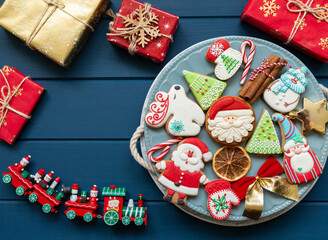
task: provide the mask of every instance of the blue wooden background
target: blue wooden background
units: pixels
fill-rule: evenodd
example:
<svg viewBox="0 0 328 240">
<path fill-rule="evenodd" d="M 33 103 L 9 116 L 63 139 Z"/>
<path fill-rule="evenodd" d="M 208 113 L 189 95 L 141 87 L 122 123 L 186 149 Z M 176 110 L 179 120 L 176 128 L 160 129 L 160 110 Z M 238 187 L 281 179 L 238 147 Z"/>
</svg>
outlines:
<svg viewBox="0 0 328 240">
<path fill-rule="evenodd" d="M 172 1 L 150 0 L 149 2 L 158 8 L 180 16 L 180 26 L 175 36 L 164 64 L 155 64 L 139 57 L 131 56 L 125 51 L 109 44 L 106 39 L 109 18 L 104 18 L 69 70 L 61 68 L 35 51 L 31 51 L 26 45 L 4 30 L 0 28 L 0 66 L 5 65 L 13 66 L 43 85 L 47 90 L 16 143 L 12 147 L 4 143 L 0 143 L 0 168 L 1 172 L 27 154 L 32 154 L 32 162 L 27 170 L 34 172 L 41 168 L 55 171 L 55 175 L 60 177 L 65 184 L 79 183 L 81 189 L 90 189 L 93 184 L 97 184 L 99 188 L 113 184 L 127 188 L 127 198 L 136 198 L 138 193 L 143 193 L 149 214 L 149 225 L 145 227 L 130 226 L 125 228 L 120 224 L 114 227 L 109 227 L 100 220 L 87 224 L 82 221 L 68 221 L 63 213 L 64 207 L 60 207 L 58 215 L 41 213 L 40 204 L 31 205 L 24 197 L 16 197 L 13 187 L 0 183 L 0 239 L 31 239 L 35 237 L 42 239 L 132 239 L 136 238 L 159 239 L 193 238 L 240 239 L 272 239 L 292 237 L 296 239 L 326 239 L 328 234 L 327 224 L 328 220 L 328 175 L 324 174 L 306 198 L 293 209 L 280 217 L 259 225 L 239 228 L 216 226 L 191 217 L 174 206 L 162 200 L 162 195 L 146 171 L 136 163 L 130 155 L 129 146 L 129 139 L 138 125 L 144 99 L 153 80 L 165 64 L 182 50 L 196 43 L 214 37 L 228 35 L 246 35 L 262 38 L 281 45 L 278 41 L 255 28 L 238 20 L 246 2 L 241 0 L 220 1 L 216 0 L 178 0 Z M 287 46 L 283 46 L 302 60 L 310 69 L 321 83 L 328 86 L 328 64 L 322 64 L 306 56 Z M 120 6 L 121 0 L 114 0 L 110 7 L 116 12 Z"/>
</svg>

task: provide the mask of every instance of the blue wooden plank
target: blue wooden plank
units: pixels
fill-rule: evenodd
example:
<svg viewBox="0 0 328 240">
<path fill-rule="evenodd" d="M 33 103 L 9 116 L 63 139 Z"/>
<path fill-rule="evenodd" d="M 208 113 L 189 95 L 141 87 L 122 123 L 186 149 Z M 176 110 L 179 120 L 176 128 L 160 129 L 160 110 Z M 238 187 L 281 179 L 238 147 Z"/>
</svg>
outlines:
<svg viewBox="0 0 328 240">
<path fill-rule="evenodd" d="M 76 79 L 101 78 L 132 78 L 136 77 L 153 79 L 166 63 L 180 52 L 190 46 L 201 41 L 219 36 L 230 35 L 241 35 L 257 37 L 269 40 L 281 46 L 285 47 L 283 44 L 274 38 L 247 24 L 239 22 L 239 18 L 182 18 L 180 21 L 180 26 L 174 38 L 174 42 L 171 46 L 164 64 L 157 64 L 137 56 L 131 56 L 124 50 L 108 43 L 106 39 L 106 34 L 108 31 L 108 24 L 109 20 L 103 20 L 76 59 L 69 70 L 61 67 L 47 59 L 36 51 L 32 51 L 23 43 L 18 39 L 3 29 L 0 29 L 0 51 L 2 56 L 6 56 L 0 59 L 0 65 L 11 65 L 16 67 L 23 72 L 35 79 L 47 79 L 51 78 Z M 319 62 L 287 46 L 286 48 L 304 61 L 315 75 L 320 76 L 328 76 L 328 65 Z"/>
<path fill-rule="evenodd" d="M 105 186 L 114 185 L 126 187 L 131 197 L 143 192 L 146 200 L 162 200 L 162 194 L 150 177 L 147 171 L 137 164 L 130 154 L 129 145 L 129 141 L 19 141 L 12 147 L 2 144 L 0 146 L 1 159 L 0 164 L 1 174 L 9 166 L 19 161 L 21 157 L 31 154 L 32 158 L 30 166 L 26 169 L 33 174 L 42 167 L 47 171 L 55 170 L 55 176 L 60 176 L 64 184 L 70 185 L 77 182 L 83 189 L 89 190 L 94 183 L 101 187 Z M 328 191 L 324 190 L 328 184 L 328 175 L 324 173 L 305 200 L 308 201 L 328 201 Z M 14 188 L 3 183 L 0 183 L 0 199 L 23 199 L 15 195 Z"/>
<path fill-rule="evenodd" d="M 279 239 L 289 239 L 289 236 L 299 240 L 318 239 L 325 239 L 328 234 L 328 229 L 325 224 L 328 220 L 328 203 L 301 203 L 292 210 L 277 218 L 259 225 L 243 227 L 227 227 L 210 224 L 202 221 L 186 214 L 174 206 L 164 202 L 146 202 L 145 204 L 148 208 L 148 226 L 144 227 L 137 227 L 132 223 L 128 226 L 124 226 L 120 223 L 113 227 L 106 226 L 101 218 L 89 223 L 84 223 L 80 218 L 70 222 L 62 212 L 63 206 L 60 208 L 61 212 L 56 215 L 47 215 L 41 212 L 39 205 L 30 206 L 29 202 L 22 202 L 0 201 L 0 225 L 2 230 L 1 235 L 1 239 L 34 239 L 36 235 L 41 238 L 54 239 L 108 239 L 154 239 L 158 240 L 163 239 L 195 239 L 199 238 L 206 239 L 249 239 L 253 240 L 258 239 L 274 240 Z"/>
<path fill-rule="evenodd" d="M 112 80 L 86 80 L 80 81 L 58 80 L 53 80 L 49 81 L 36 81 L 44 86 L 47 90 L 32 115 L 32 119 L 27 124 L 18 139 L 24 140 L 25 139 L 127 139 L 131 137 L 136 128 L 139 124 L 143 104 L 147 93 L 152 81 L 148 80 L 126 80 L 122 81 Z M 319 79 L 319 82 L 328 86 L 328 79 Z"/>
</svg>

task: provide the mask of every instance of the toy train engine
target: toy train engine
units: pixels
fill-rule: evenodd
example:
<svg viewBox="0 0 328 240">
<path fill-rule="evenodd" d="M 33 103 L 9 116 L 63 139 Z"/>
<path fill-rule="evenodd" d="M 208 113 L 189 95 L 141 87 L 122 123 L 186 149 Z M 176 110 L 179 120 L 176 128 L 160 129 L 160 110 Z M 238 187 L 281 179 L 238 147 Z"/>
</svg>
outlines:
<svg viewBox="0 0 328 240">
<path fill-rule="evenodd" d="M 147 225 L 147 209 L 143 205 L 143 195 L 139 193 L 138 200 L 138 205 L 136 208 L 134 205 L 133 199 L 129 200 L 128 206 L 123 206 L 123 203 L 126 192 L 125 188 L 118 188 L 113 185 L 109 187 L 104 187 L 102 191 L 102 195 L 104 196 L 104 214 L 103 218 L 105 223 L 111 226 L 115 225 L 118 221 L 122 221 L 123 225 L 129 225 L 132 220 L 138 226 L 143 224 Z"/>
<path fill-rule="evenodd" d="M 91 197 L 87 198 L 87 191 L 81 191 L 81 196 L 78 197 L 78 184 L 73 184 L 71 189 L 71 193 L 70 200 L 65 202 L 65 206 L 69 207 L 68 208 L 64 213 L 66 214 L 67 218 L 71 220 L 75 218 L 77 216 L 83 217 L 84 221 L 89 223 L 92 219 L 97 217 L 97 215 L 96 211 L 97 211 L 99 207 L 98 202 L 98 193 L 97 186 L 93 184 L 93 188 L 90 191 L 90 196 Z"/>
<path fill-rule="evenodd" d="M 45 176 L 44 179 L 41 179 L 45 172 L 42 168 L 34 175 L 30 175 L 24 168 L 30 163 L 31 156 L 27 156 L 20 161 L 20 163 L 13 165 L 8 167 L 9 172 L 3 173 L 3 183 L 11 183 L 16 189 L 16 194 L 20 196 L 24 195 L 28 195 L 28 198 L 31 203 L 38 202 L 42 205 L 43 212 L 47 213 L 52 212 L 56 212 L 58 207 L 61 203 L 64 196 L 63 192 L 57 192 L 55 189 L 59 182 L 60 182 L 60 178 L 58 177 L 52 182 L 50 186 L 48 185 L 52 179 L 54 172 L 52 171 Z"/>
</svg>

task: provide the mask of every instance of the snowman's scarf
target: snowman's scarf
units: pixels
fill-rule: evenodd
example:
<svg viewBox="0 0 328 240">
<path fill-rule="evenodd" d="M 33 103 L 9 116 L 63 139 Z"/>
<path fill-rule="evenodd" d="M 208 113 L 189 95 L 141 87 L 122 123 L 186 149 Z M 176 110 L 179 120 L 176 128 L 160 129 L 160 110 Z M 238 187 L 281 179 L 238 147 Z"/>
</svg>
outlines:
<svg viewBox="0 0 328 240">
<path fill-rule="evenodd" d="M 272 89 L 272 93 L 273 91 L 277 96 L 280 92 L 285 93 L 289 89 L 299 94 L 302 94 L 305 90 L 306 85 L 307 87 L 308 82 L 304 77 L 302 78 L 300 74 L 295 71 L 290 71 L 294 69 L 291 69 L 286 72 L 286 73 L 282 75 L 280 80 L 282 80 Z M 290 75 L 291 75 L 297 79 L 302 85 L 295 84 L 292 82 L 290 77 L 287 76 Z"/>
</svg>

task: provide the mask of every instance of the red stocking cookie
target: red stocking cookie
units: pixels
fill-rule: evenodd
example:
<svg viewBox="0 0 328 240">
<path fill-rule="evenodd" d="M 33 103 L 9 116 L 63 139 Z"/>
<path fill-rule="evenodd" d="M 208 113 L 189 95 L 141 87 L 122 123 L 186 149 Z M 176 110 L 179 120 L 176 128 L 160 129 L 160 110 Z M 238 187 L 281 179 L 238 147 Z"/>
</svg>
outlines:
<svg viewBox="0 0 328 240">
<path fill-rule="evenodd" d="M 163 173 L 158 177 L 158 181 L 168 189 L 164 197 L 165 200 L 181 205 L 185 205 L 187 196 L 198 196 L 199 183 L 205 185 L 210 181 L 208 179 L 201 170 L 204 168 L 204 161 L 206 162 L 212 160 L 212 153 L 208 149 L 204 142 L 197 138 L 187 138 L 179 143 L 178 147 L 172 153 L 170 162 L 163 160 L 157 163 L 156 164 L 156 170 Z M 178 195 L 177 199 L 174 195 Z"/>
<path fill-rule="evenodd" d="M 235 205 L 236 206 L 240 204 L 240 200 L 234 191 L 230 189 L 230 184 L 227 180 L 219 179 L 218 180 L 214 180 L 209 183 L 205 188 L 205 190 L 208 194 L 209 195 L 207 205 L 209 211 L 212 216 L 216 219 L 221 220 L 226 219 L 229 215 L 231 211 L 231 205 Z"/>
<path fill-rule="evenodd" d="M 288 118 L 281 114 L 275 113 L 272 117 L 273 121 L 277 121 L 281 129 L 282 141 L 282 149 L 284 153 L 284 166 L 285 172 L 287 177 L 290 182 L 298 184 L 310 181 L 320 176 L 322 172 L 322 168 L 321 164 L 316 155 L 307 143 L 307 139 L 303 136 L 295 126 Z"/>
<path fill-rule="evenodd" d="M 213 43 L 206 54 L 206 59 L 211 62 L 215 63 L 216 65 L 214 72 L 215 76 L 219 79 L 222 80 L 226 80 L 232 77 L 237 71 L 240 67 L 242 63 L 242 56 L 240 52 L 230 47 L 230 44 L 224 39 L 220 39 Z"/>
<path fill-rule="evenodd" d="M 204 123 L 205 119 L 205 115 L 204 113 L 197 103 L 188 98 L 184 89 L 181 85 L 173 85 L 170 89 L 168 93 L 164 92 L 158 92 L 155 96 L 155 102 L 152 103 L 149 108 L 149 112 L 146 114 L 145 121 L 148 126 L 156 128 L 162 127 L 166 123 L 166 130 L 170 136 L 194 136 L 198 135 Z"/>
</svg>

